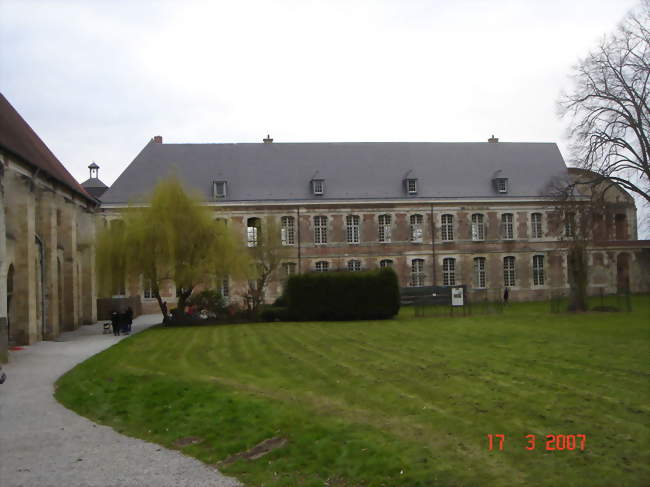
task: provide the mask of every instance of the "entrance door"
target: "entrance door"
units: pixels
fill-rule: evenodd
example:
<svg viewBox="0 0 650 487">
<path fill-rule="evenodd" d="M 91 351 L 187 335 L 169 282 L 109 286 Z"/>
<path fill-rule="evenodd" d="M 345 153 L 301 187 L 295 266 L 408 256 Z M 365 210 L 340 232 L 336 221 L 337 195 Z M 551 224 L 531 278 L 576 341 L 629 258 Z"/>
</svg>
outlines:
<svg viewBox="0 0 650 487">
<path fill-rule="evenodd" d="M 617 258 L 617 287 L 619 293 L 625 293 L 629 292 L 630 288 L 629 275 L 629 259 L 630 257 L 628 253 L 620 253 Z"/>
</svg>

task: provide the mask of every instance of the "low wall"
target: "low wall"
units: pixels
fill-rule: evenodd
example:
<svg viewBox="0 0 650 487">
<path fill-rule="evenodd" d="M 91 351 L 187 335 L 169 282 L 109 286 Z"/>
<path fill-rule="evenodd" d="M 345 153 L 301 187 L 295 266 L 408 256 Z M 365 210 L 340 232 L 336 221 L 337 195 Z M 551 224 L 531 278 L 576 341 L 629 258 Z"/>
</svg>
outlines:
<svg viewBox="0 0 650 487">
<path fill-rule="evenodd" d="M 132 297 L 116 298 L 97 298 L 97 317 L 98 321 L 107 321 L 111 319 L 111 314 L 113 311 L 124 312 L 129 306 L 133 311 L 133 316 L 134 318 L 142 314 L 141 302 L 139 296 L 130 296 Z"/>
</svg>

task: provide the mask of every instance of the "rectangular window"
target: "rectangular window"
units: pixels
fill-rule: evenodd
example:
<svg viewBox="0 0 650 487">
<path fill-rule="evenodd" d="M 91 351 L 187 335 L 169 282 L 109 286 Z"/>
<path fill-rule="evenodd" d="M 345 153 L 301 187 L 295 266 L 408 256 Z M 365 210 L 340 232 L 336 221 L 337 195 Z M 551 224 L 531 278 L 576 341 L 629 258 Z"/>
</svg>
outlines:
<svg viewBox="0 0 650 487">
<path fill-rule="evenodd" d="M 479 257 L 474 259 L 474 270 L 475 288 L 486 288 L 486 274 L 485 257 Z"/>
<path fill-rule="evenodd" d="M 533 284 L 536 286 L 543 286 L 545 281 L 544 270 L 544 256 L 537 255 L 533 257 Z"/>
<path fill-rule="evenodd" d="M 213 197 L 215 200 L 220 199 L 225 199 L 227 196 L 227 182 L 225 181 L 213 181 Z"/>
<path fill-rule="evenodd" d="M 346 235 L 348 243 L 359 243 L 360 239 L 360 217 L 355 215 L 347 215 L 346 218 Z"/>
<path fill-rule="evenodd" d="M 410 286 L 415 287 L 419 287 L 424 286 L 424 259 L 414 259 L 411 263 L 411 267 Z"/>
<path fill-rule="evenodd" d="M 442 216 L 441 235 L 443 241 L 454 241 L 453 215 L 447 214 Z"/>
<path fill-rule="evenodd" d="M 455 286 L 455 258 L 444 258 L 443 261 L 443 286 Z"/>
<path fill-rule="evenodd" d="M 325 191 L 325 184 L 323 179 L 313 179 L 312 182 L 312 190 L 314 195 L 323 195 Z"/>
<path fill-rule="evenodd" d="M 329 271 L 329 262 L 325 261 L 317 261 L 315 265 L 315 270 L 318 272 L 325 272 Z"/>
<path fill-rule="evenodd" d="M 259 218 L 249 218 L 247 221 L 247 247 L 255 247 L 258 245 L 260 230 L 261 222 Z"/>
<path fill-rule="evenodd" d="M 327 216 L 314 216 L 314 240 L 315 244 L 327 244 Z"/>
<path fill-rule="evenodd" d="M 481 214 L 473 214 L 471 218 L 472 220 L 472 241 L 483 241 L 485 238 L 485 233 L 484 216 Z"/>
<path fill-rule="evenodd" d="M 380 261 L 380 268 L 392 268 L 393 266 L 393 261 L 389 259 L 384 259 Z"/>
<path fill-rule="evenodd" d="M 502 193 L 507 193 L 508 191 L 508 179 L 506 178 L 495 178 L 494 181 L 494 185 L 497 192 Z"/>
<path fill-rule="evenodd" d="M 565 216 L 565 237 L 569 238 L 573 238 L 575 235 L 575 214 L 573 213 L 567 213 Z"/>
<path fill-rule="evenodd" d="M 227 278 L 219 279 L 218 285 L 219 283 L 219 289 L 221 296 L 225 299 L 223 300 L 228 301 L 230 295 L 229 292 L 229 277 L 225 277 Z"/>
<path fill-rule="evenodd" d="M 502 238 L 505 240 L 511 240 L 514 238 L 513 219 L 513 215 L 508 213 L 502 215 Z"/>
<path fill-rule="evenodd" d="M 361 261 L 357 260 L 351 260 L 347 262 L 347 267 L 348 271 L 360 271 L 361 269 Z"/>
<path fill-rule="evenodd" d="M 152 299 L 154 296 L 153 292 L 152 283 L 150 279 L 146 279 L 144 282 L 144 286 L 143 295 L 145 299 Z"/>
<path fill-rule="evenodd" d="M 378 231 L 378 238 L 379 242 L 391 242 L 391 215 L 386 214 L 384 215 L 380 215 L 378 219 L 379 224 Z"/>
<path fill-rule="evenodd" d="M 542 213 L 532 213 L 531 216 L 531 234 L 532 238 L 542 238 L 543 234 L 542 229 Z"/>
<path fill-rule="evenodd" d="M 295 221 L 294 217 L 290 216 L 285 216 L 281 218 L 281 241 L 282 245 L 286 246 L 295 245 Z"/>
<path fill-rule="evenodd" d="M 295 274 L 296 272 L 296 263 L 290 262 L 288 263 L 283 263 L 282 266 L 282 274 L 284 279 L 288 279 L 290 276 Z"/>
<path fill-rule="evenodd" d="M 419 214 L 410 216 L 410 242 L 423 242 L 423 216 Z"/>
<path fill-rule="evenodd" d="M 505 287 L 515 287 L 515 257 L 509 256 L 508 257 L 504 257 L 503 262 L 504 284 Z"/>
<path fill-rule="evenodd" d="M 407 179 L 406 182 L 406 186 L 407 192 L 409 195 L 413 195 L 417 194 L 417 179 Z"/>
</svg>

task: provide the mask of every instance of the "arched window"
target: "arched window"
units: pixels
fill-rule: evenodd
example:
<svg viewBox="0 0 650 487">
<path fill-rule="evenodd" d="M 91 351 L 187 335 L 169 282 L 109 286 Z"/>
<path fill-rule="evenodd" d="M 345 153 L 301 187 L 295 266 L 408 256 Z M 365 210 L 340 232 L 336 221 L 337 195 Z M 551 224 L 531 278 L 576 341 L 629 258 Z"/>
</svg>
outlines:
<svg viewBox="0 0 650 487">
<path fill-rule="evenodd" d="M 514 239 L 513 216 L 514 215 L 509 213 L 505 213 L 501 215 L 502 233 L 502 238 L 505 240 L 510 240 Z"/>
<path fill-rule="evenodd" d="M 483 241 L 485 238 L 485 231 L 484 216 L 481 214 L 473 214 L 471 218 L 472 222 L 472 227 L 471 225 L 472 233 L 472 241 Z"/>
<path fill-rule="evenodd" d="M 355 272 L 356 271 L 360 271 L 361 269 L 361 261 L 357 260 L 349 260 L 347 263 L 347 270 Z"/>
<path fill-rule="evenodd" d="M 455 286 L 455 258 L 443 258 L 443 286 Z"/>
<path fill-rule="evenodd" d="M 346 218 L 346 233 L 347 243 L 359 243 L 360 239 L 360 217 L 356 215 L 347 215 Z"/>
<path fill-rule="evenodd" d="M 295 245 L 295 220 L 293 216 L 283 216 L 281 219 L 281 241 L 282 245 L 286 246 Z"/>
<path fill-rule="evenodd" d="M 423 216 L 420 214 L 415 214 L 410 216 L 410 242 L 423 242 Z"/>
<path fill-rule="evenodd" d="M 474 283 L 476 288 L 486 288 L 486 259 L 483 257 L 474 258 Z"/>
<path fill-rule="evenodd" d="M 380 268 L 392 268 L 394 263 L 393 264 L 393 260 L 389 259 L 384 259 L 380 261 Z"/>
<path fill-rule="evenodd" d="M 441 216 L 441 239 L 444 241 L 454 241 L 454 216 L 450 214 L 446 214 Z"/>
<path fill-rule="evenodd" d="M 504 287 L 515 287 L 515 257 L 511 256 L 508 256 L 503 259 Z"/>
<path fill-rule="evenodd" d="M 252 248 L 258 245 L 261 232 L 261 219 L 254 217 L 247 219 L 247 246 Z"/>
<path fill-rule="evenodd" d="M 413 287 L 419 287 L 424 286 L 424 259 L 413 259 L 411 263 L 411 268 L 410 285 Z"/>
<path fill-rule="evenodd" d="M 391 242 L 391 215 L 383 214 L 378 217 L 378 238 L 379 242 Z"/>
<path fill-rule="evenodd" d="M 329 262 L 325 261 L 319 261 L 315 263 L 315 271 L 320 272 L 325 272 L 329 271 Z"/>
<path fill-rule="evenodd" d="M 327 216 L 314 216 L 314 240 L 315 244 L 327 244 Z"/>
</svg>

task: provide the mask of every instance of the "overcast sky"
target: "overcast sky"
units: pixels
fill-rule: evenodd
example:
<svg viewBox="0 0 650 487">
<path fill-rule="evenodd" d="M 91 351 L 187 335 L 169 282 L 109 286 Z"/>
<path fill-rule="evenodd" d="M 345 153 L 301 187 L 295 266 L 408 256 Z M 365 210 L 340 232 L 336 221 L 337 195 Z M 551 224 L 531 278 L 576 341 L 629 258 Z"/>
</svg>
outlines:
<svg viewBox="0 0 650 487">
<path fill-rule="evenodd" d="M 94 160 L 100 165 L 100 178 L 109 186 L 154 135 L 162 135 L 165 142 L 259 142 L 269 132 L 276 142 L 366 141 L 484 141 L 493 133 L 503 141 L 557 142 L 565 157 L 565 125 L 556 115 L 556 102 L 561 91 L 570 87 L 569 70 L 606 33 L 611 32 L 629 9 L 638 3 L 634 0 L 507 0 L 265 1 L 137 1 L 104 0 L 64 1 L 0 0 L 0 90 L 78 180 L 88 178 L 88 164 Z"/>
</svg>

